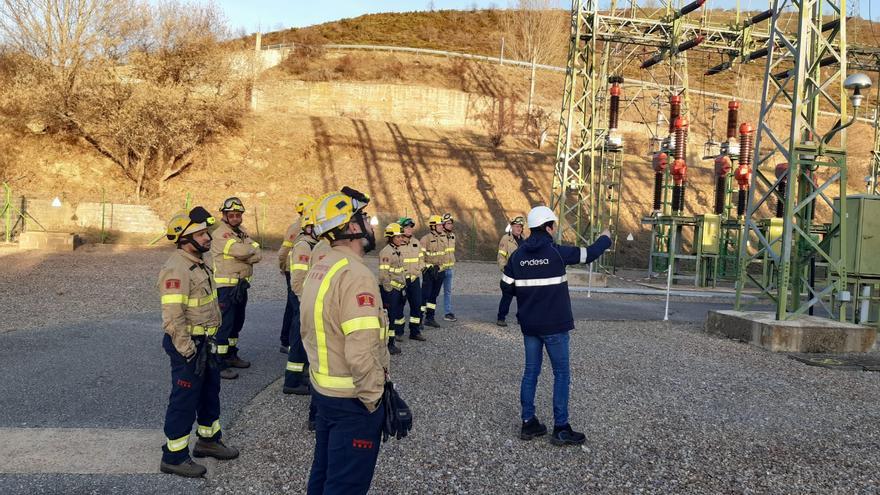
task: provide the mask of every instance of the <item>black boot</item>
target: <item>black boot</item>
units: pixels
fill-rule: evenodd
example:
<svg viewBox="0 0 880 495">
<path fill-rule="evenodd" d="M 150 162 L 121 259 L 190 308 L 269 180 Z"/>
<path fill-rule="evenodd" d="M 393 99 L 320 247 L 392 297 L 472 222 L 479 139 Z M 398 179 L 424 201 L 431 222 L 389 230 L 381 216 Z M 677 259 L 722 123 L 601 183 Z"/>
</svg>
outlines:
<svg viewBox="0 0 880 495">
<path fill-rule="evenodd" d="M 553 434 L 551 438 L 551 443 L 558 446 L 565 445 L 580 445 L 584 443 L 586 438 L 584 434 L 573 430 L 572 429 L 569 424 L 561 426 L 555 426 Z"/>
<path fill-rule="evenodd" d="M 160 463 L 160 472 L 168 474 L 172 474 L 184 477 L 193 478 L 198 478 L 203 476 L 207 471 L 206 467 L 196 463 L 188 457 L 187 460 L 179 464 L 170 464 L 163 462 Z"/>
<path fill-rule="evenodd" d="M 206 457 L 212 457 L 219 460 L 229 460 L 237 458 L 239 456 L 239 452 L 237 448 L 224 445 L 221 440 L 211 441 L 199 438 L 193 450 L 192 455 L 197 458 Z"/>
<path fill-rule="evenodd" d="M 390 354 L 393 355 L 397 355 L 402 353 L 401 349 L 395 345 L 395 340 L 394 338 L 390 338 L 388 342 L 388 349 Z"/>
<path fill-rule="evenodd" d="M 531 440 L 537 437 L 545 435 L 547 432 L 547 427 L 540 422 L 537 417 L 534 417 L 529 420 L 522 423 L 520 438 L 523 440 Z"/>
</svg>

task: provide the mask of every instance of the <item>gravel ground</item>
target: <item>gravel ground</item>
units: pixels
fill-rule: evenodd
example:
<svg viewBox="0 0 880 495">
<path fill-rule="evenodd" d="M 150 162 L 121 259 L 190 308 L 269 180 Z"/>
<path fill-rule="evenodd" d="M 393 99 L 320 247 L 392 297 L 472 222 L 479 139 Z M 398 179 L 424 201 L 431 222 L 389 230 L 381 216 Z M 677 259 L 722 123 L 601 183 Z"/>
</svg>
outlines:
<svg viewBox="0 0 880 495">
<path fill-rule="evenodd" d="M 880 389 L 876 373 L 840 372 L 801 365 L 786 357 L 699 333 L 693 325 L 668 326 L 658 322 L 579 322 L 572 341 L 572 424 L 589 437 L 584 447 L 554 447 L 545 438 L 525 443 L 518 439 L 519 416 L 518 389 L 522 364 L 521 337 L 515 325 L 503 330 L 488 324 L 463 323 L 441 330 L 428 330 L 429 343 L 404 342 L 403 354 L 392 359 L 392 374 L 415 413 L 415 427 L 408 438 L 383 445 L 372 493 L 878 493 L 880 461 L 877 456 Z M 229 429 L 228 440 L 244 449 L 241 459 L 223 466 L 205 488 L 209 493 L 302 493 L 310 466 L 314 438 L 305 429 L 306 398 L 282 396 L 277 382 L 258 396 Z M 550 423 L 552 373 L 546 359 L 538 394 L 538 417 Z"/>
</svg>

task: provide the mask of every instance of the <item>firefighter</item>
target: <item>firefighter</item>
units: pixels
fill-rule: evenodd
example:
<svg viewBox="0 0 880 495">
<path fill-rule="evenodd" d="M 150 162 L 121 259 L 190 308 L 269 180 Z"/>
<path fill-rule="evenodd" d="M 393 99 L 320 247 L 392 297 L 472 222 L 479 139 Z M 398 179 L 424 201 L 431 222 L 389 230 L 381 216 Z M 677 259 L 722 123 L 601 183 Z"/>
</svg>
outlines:
<svg viewBox="0 0 880 495">
<path fill-rule="evenodd" d="M 301 224 L 303 213 L 307 205 L 314 201 L 311 197 L 303 196 L 297 202 L 295 208 L 296 212 L 299 216 L 288 228 L 281 246 L 278 251 L 278 257 L 279 267 L 285 279 L 287 287 L 287 300 L 281 330 L 280 339 L 281 343 L 280 352 L 287 354 L 289 351 L 289 336 L 291 332 L 291 325 L 299 320 L 298 304 L 295 304 L 293 292 L 291 289 L 291 275 L 289 264 L 288 256 L 297 238 L 302 232 Z M 298 330 L 293 333 L 298 334 Z"/>
<path fill-rule="evenodd" d="M 259 244 L 253 240 L 242 226 L 242 217 L 245 209 L 240 199 L 236 197 L 230 197 L 221 205 L 222 221 L 212 234 L 218 240 L 212 243 L 211 252 L 214 269 L 214 279 L 218 289 L 218 298 L 222 316 L 222 323 L 217 335 L 218 352 L 224 369 L 221 373 L 221 377 L 227 379 L 236 379 L 239 374 L 230 368 L 248 368 L 251 364 L 238 356 L 238 345 L 239 335 L 244 323 L 247 300 L 247 293 L 253 272 L 253 265 L 261 260 L 262 252 Z"/>
<path fill-rule="evenodd" d="M 523 241 L 523 232 L 525 220 L 522 216 L 517 216 L 510 221 L 507 231 L 502 237 L 499 242 L 497 257 L 497 263 L 502 273 L 510 257 L 516 250 Z M 497 325 L 503 328 L 507 326 L 506 319 L 513 298 L 511 294 L 503 291 L 497 315 Z"/>
<path fill-rule="evenodd" d="M 304 282 L 308 272 L 313 248 L 318 241 L 313 232 L 314 220 L 313 205 L 309 204 L 302 219 L 302 228 L 288 257 L 288 261 L 291 278 L 291 291 L 297 317 L 296 321 L 291 324 L 289 337 L 290 347 L 286 367 L 283 394 L 309 395 L 309 388 L 307 374 L 308 361 L 302 342 L 300 331 L 300 299 Z"/>
<path fill-rule="evenodd" d="M 380 291 L 384 308 L 388 311 L 390 327 L 395 335 L 389 336 L 388 345 L 389 353 L 393 355 L 400 354 L 400 350 L 395 344 L 395 336 L 403 337 L 405 320 L 403 311 L 405 302 L 404 292 L 406 285 L 406 269 L 400 248 L 406 244 L 407 240 L 398 223 L 391 223 L 385 227 L 385 236 L 387 244 L 379 254 L 379 277 Z"/>
<path fill-rule="evenodd" d="M 530 235 L 509 258 L 502 275 L 502 290 L 517 299 L 518 310 L 517 317 L 524 338 L 525 362 L 520 394 L 522 424 L 520 439 L 529 440 L 547 433 L 547 428 L 536 418 L 534 400 L 545 348 L 550 359 L 554 375 L 553 396 L 554 427 L 550 442 L 556 445 L 579 445 L 584 443 L 585 435 L 572 429 L 569 423 L 568 408 L 570 381 L 569 352 L 569 333 L 574 327 L 566 275 L 566 265 L 589 263 L 601 256 L 611 245 L 610 232 L 604 231 L 594 244 L 588 247 L 559 246 L 552 240 L 557 228 L 558 218 L 547 206 L 537 206 L 530 211 L 527 217 Z"/>
<path fill-rule="evenodd" d="M 195 207 L 188 213 L 181 213 L 172 217 L 167 227 L 166 237 L 178 247 L 165 264 L 159 275 L 158 286 L 161 296 L 162 317 L 164 333 L 163 346 L 170 359 L 172 384 L 164 425 L 166 440 L 160 465 L 161 472 L 188 477 L 201 477 L 207 472 L 205 467 L 192 461 L 188 444 L 193 422 L 197 422 L 197 442 L 191 454 L 196 457 L 212 457 L 223 460 L 233 459 L 239 456 L 238 449 L 223 444 L 220 423 L 220 379 L 214 339 L 221 321 L 221 315 L 211 270 L 203 260 L 203 255 L 209 251 L 212 238 L 207 228 L 214 223 L 214 219 L 203 207 Z"/>
<path fill-rule="evenodd" d="M 436 302 L 444 280 L 447 260 L 447 239 L 440 215 L 430 215 L 429 220 L 429 227 L 430 231 L 421 238 L 420 245 L 424 255 L 424 266 L 422 274 L 422 294 L 425 313 L 423 325 L 439 328 L 440 326 L 435 319 Z"/>
<path fill-rule="evenodd" d="M 452 294 L 456 244 L 454 231 L 454 219 L 450 213 L 445 213 L 441 219 L 442 231 L 446 237 L 446 248 L 445 246 L 446 259 L 444 263 L 444 277 L 442 283 L 444 298 L 444 320 L 452 322 L 457 321 L 452 309 Z"/>
<path fill-rule="evenodd" d="M 379 451 L 384 411 L 381 400 L 388 375 L 387 318 L 381 304 L 377 279 L 363 261 L 363 255 L 375 248 L 375 239 L 369 217 L 364 210 L 369 200 L 366 195 L 346 187 L 342 191 L 325 196 L 315 208 L 315 232 L 329 241 L 331 246 L 322 259 L 314 263 L 305 281 L 302 299 L 301 332 L 310 363 L 309 371 L 313 399 L 317 407 L 316 443 L 308 486 L 308 494 L 366 494 L 370 487 Z"/>
<path fill-rule="evenodd" d="M 425 309 L 422 294 L 420 277 L 424 266 L 424 253 L 417 240 L 413 238 L 415 223 L 410 217 L 404 217 L 398 220 L 398 224 L 401 225 L 403 233 L 406 238 L 406 243 L 399 248 L 401 252 L 405 269 L 406 286 L 404 290 L 406 301 L 409 305 L 409 339 L 423 342 L 427 339 L 421 334 L 422 318 Z M 395 338 L 398 342 L 403 340 L 403 335 L 396 335 Z"/>
</svg>

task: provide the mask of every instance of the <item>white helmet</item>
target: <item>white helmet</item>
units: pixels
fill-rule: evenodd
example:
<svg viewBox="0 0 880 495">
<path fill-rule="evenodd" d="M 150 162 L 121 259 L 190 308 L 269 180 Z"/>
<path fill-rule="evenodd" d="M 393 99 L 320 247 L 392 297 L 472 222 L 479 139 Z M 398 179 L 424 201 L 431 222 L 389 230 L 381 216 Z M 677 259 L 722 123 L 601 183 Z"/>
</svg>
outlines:
<svg viewBox="0 0 880 495">
<path fill-rule="evenodd" d="M 530 229 L 539 227 L 549 222 L 558 222 L 558 218 L 550 208 L 543 206 L 537 206 L 531 209 L 527 216 L 527 222 Z"/>
</svg>

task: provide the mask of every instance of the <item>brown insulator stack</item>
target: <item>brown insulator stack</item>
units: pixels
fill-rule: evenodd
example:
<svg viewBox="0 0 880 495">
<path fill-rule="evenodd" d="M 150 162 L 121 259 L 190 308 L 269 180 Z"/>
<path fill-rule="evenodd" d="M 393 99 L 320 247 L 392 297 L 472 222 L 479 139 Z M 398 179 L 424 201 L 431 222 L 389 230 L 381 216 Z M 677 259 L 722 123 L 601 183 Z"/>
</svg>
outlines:
<svg viewBox="0 0 880 495">
<path fill-rule="evenodd" d="M 726 135 L 728 140 L 729 141 L 736 138 L 738 118 L 738 114 L 740 103 L 736 101 L 730 101 L 728 104 L 727 131 Z"/>
<path fill-rule="evenodd" d="M 664 173 L 667 166 L 668 156 L 665 152 L 659 152 L 654 154 L 653 159 L 653 168 L 655 173 L 654 188 L 654 196 L 653 209 L 656 211 L 660 211 L 662 206 L 662 197 Z"/>
<path fill-rule="evenodd" d="M 615 130 L 618 128 L 620 99 L 621 93 L 620 83 L 614 82 L 610 89 L 609 119 L 609 130 Z"/>
<path fill-rule="evenodd" d="M 680 116 L 674 122 L 674 130 L 675 148 L 674 153 L 675 159 L 672 166 L 673 184 L 672 206 L 673 212 L 682 212 L 684 209 L 684 198 L 687 169 L 686 160 L 685 162 L 688 125 L 685 119 Z"/>
<path fill-rule="evenodd" d="M 739 186 L 737 212 L 740 217 L 744 215 L 746 207 L 746 200 L 752 173 L 751 165 L 752 161 L 753 143 L 752 127 L 748 123 L 744 123 L 739 127 L 740 137 L 740 155 L 739 164 L 735 173 L 735 177 Z"/>
</svg>

